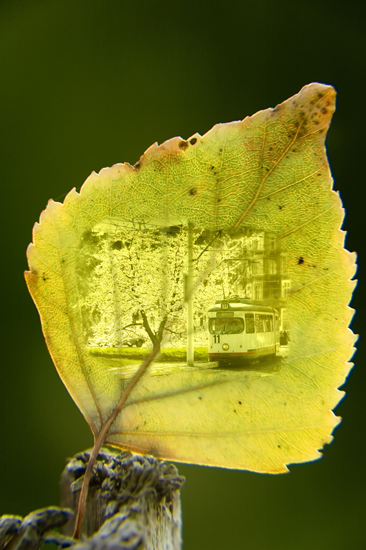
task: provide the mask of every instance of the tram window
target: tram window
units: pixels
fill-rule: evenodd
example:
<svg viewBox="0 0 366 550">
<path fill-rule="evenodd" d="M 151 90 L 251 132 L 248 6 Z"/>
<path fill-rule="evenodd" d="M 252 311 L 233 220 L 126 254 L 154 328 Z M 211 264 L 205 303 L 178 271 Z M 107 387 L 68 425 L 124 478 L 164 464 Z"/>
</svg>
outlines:
<svg viewBox="0 0 366 550">
<path fill-rule="evenodd" d="M 264 315 L 260 315 L 260 321 L 261 331 L 259 332 L 266 332 L 266 316 Z"/>
<path fill-rule="evenodd" d="M 261 333 L 273 331 L 273 328 L 272 319 L 270 315 L 259 314 L 255 314 L 255 323 L 256 331 L 257 333 Z"/>
<path fill-rule="evenodd" d="M 209 323 L 209 330 L 211 334 L 236 334 L 240 333 L 244 331 L 244 319 L 236 317 L 228 318 L 210 318 Z"/>
<path fill-rule="evenodd" d="M 255 314 L 255 323 L 256 331 L 257 333 L 261 333 L 265 331 L 264 330 L 263 316 L 259 314 Z"/>
<path fill-rule="evenodd" d="M 271 332 L 273 331 L 272 322 L 272 317 L 270 315 L 266 315 L 265 318 L 265 332 Z"/>
<path fill-rule="evenodd" d="M 269 331 L 272 332 L 273 332 L 273 317 L 272 315 L 268 315 L 268 323 Z"/>
<path fill-rule="evenodd" d="M 246 333 L 253 333 L 255 332 L 254 319 L 254 315 L 251 313 L 246 313 L 245 315 Z"/>
</svg>

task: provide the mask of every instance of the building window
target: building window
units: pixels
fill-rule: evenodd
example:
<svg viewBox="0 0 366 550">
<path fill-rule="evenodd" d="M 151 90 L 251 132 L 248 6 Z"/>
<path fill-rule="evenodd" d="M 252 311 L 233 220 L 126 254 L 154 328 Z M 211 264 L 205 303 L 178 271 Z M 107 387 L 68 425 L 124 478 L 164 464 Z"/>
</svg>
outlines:
<svg viewBox="0 0 366 550">
<path fill-rule="evenodd" d="M 270 236 L 268 239 L 269 250 L 274 251 L 276 247 L 276 237 L 274 236 Z"/>
<path fill-rule="evenodd" d="M 264 233 L 259 233 L 254 236 L 253 237 L 253 250 L 264 250 Z"/>
<path fill-rule="evenodd" d="M 253 284 L 254 288 L 254 299 L 257 300 L 262 300 L 263 298 L 263 283 L 261 282 L 257 282 Z"/>
<path fill-rule="evenodd" d="M 268 274 L 276 274 L 277 272 L 277 263 L 276 259 L 269 258 L 267 261 Z"/>
<path fill-rule="evenodd" d="M 259 258 L 252 263 L 252 274 L 255 275 L 262 275 L 263 273 L 263 259 L 261 258 Z"/>
<path fill-rule="evenodd" d="M 282 297 L 287 297 L 290 292 L 291 285 L 291 281 L 289 280 L 282 280 Z"/>
</svg>

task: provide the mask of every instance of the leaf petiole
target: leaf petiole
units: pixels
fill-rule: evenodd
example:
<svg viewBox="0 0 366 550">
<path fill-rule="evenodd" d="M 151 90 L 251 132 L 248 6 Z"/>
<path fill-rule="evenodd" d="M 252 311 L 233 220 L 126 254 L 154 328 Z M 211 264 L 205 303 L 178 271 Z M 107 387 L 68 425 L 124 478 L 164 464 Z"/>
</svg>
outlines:
<svg viewBox="0 0 366 550">
<path fill-rule="evenodd" d="M 73 535 L 74 539 L 79 539 L 82 533 L 82 528 L 83 520 L 85 515 L 89 484 L 97 457 L 111 426 L 115 419 L 122 409 L 126 401 L 132 390 L 144 373 L 149 365 L 160 351 L 160 345 L 163 334 L 162 333 L 159 340 L 158 340 L 150 354 L 141 365 L 129 384 L 125 390 L 124 390 L 118 403 L 113 411 L 101 428 L 98 435 L 95 439 L 94 445 L 85 472 L 80 494 L 78 506 Z"/>
</svg>

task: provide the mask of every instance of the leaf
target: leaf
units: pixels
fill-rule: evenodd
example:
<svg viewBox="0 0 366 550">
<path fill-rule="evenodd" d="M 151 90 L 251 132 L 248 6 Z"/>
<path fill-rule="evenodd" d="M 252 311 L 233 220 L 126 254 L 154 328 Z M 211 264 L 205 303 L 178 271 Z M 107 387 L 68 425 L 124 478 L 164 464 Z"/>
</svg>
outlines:
<svg viewBox="0 0 366 550">
<path fill-rule="evenodd" d="M 267 109 L 236 123 L 218 124 L 203 136 L 196 134 L 188 140 L 176 137 L 160 145 L 153 144 L 134 166 L 120 163 L 90 175 L 78 194 L 73 188 L 62 205 L 51 200 L 33 230 L 33 242 L 28 249 L 29 271 L 25 274 L 27 285 L 39 311 L 47 346 L 62 380 L 97 438 L 104 426 L 106 443 L 128 450 L 177 461 L 273 473 L 285 472 L 288 464 L 318 459 L 321 448 L 332 439 L 331 433 L 340 420 L 331 412 L 344 394 L 337 389 L 346 381 L 355 338 L 348 328 L 353 312 L 348 306 L 354 286 L 355 256 L 343 248 L 344 234 L 340 229 L 344 214 L 339 196 L 333 190 L 324 142 L 336 101 L 333 87 L 315 83 L 304 87 L 298 94 L 273 109 Z M 288 355 L 276 360 L 225 366 L 202 362 L 190 367 L 182 363 L 153 362 L 128 390 L 129 385 L 139 366 L 122 356 L 126 341 L 145 337 L 144 347 L 162 337 L 171 347 L 181 331 L 187 331 L 183 291 L 187 236 L 192 226 L 193 282 L 188 277 L 188 295 L 194 294 L 198 320 L 207 316 L 206 306 L 220 293 L 222 298 L 240 285 L 247 292 L 263 292 L 254 281 L 274 280 L 283 286 L 262 302 L 286 314 L 291 341 Z M 263 239 L 273 244 L 278 253 L 270 263 L 270 255 L 259 257 Z M 110 427 L 106 424 L 124 392 L 124 403 Z M 275 275 L 280 261 L 286 280 Z"/>
</svg>

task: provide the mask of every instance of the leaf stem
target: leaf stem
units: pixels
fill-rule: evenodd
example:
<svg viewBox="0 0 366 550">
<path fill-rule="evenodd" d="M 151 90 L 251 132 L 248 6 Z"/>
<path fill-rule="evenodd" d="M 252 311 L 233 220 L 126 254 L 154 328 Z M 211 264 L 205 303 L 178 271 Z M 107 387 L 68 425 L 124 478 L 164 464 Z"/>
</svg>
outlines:
<svg viewBox="0 0 366 550">
<path fill-rule="evenodd" d="M 77 513 L 75 523 L 73 536 L 75 539 L 79 539 L 82 533 L 82 528 L 83 520 L 85 515 L 89 484 L 97 457 L 111 426 L 115 419 L 122 409 L 126 401 L 132 390 L 144 373 L 149 365 L 160 351 L 160 345 L 163 334 L 162 333 L 159 340 L 158 340 L 150 354 L 141 365 L 127 387 L 122 393 L 120 400 L 104 424 L 102 424 L 101 428 L 95 440 L 91 455 L 90 456 L 85 473 L 80 494 Z"/>
</svg>

